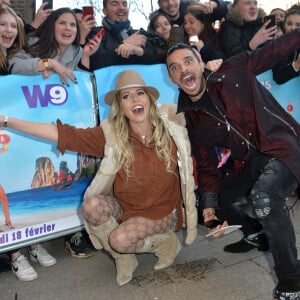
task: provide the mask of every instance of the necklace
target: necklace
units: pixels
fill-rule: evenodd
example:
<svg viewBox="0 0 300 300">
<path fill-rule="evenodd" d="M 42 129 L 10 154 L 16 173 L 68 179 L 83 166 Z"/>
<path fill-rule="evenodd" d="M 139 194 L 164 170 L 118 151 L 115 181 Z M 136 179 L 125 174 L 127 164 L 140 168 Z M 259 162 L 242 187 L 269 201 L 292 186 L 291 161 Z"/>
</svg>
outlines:
<svg viewBox="0 0 300 300">
<path fill-rule="evenodd" d="M 134 129 L 135 132 L 142 141 L 144 144 L 149 136 L 151 128 L 151 126 L 148 127 L 147 125 L 148 128 L 145 130 L 141 130 L 141 128 L 137 129 L 138 128 Z"/>
</svg>

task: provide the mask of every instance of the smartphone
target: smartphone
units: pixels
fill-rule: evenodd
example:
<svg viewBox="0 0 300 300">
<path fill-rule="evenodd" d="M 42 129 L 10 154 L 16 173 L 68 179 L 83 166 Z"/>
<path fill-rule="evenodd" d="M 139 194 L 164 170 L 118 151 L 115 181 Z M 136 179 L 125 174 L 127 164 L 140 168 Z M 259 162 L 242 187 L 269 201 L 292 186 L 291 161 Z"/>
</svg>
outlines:
<svg viewBox="0 0 300 300">
<path fill-rule="evenodd" d="M 47 3 L 47 5 L 43 8 L 46 9 L 53 9 L 53 0 L 43 0 L 42 3 L 48 2 Z"/>
<path fill-rule="evenodd" d="M 89 19 L 87 20 L 94 19 L 94 10 L 93 6 L 83 6 L 82 9 L 82 13 L 83 11 L 82 16 L 84 17 L 88 15 L 89 16 L 91 17 L 87 18 Z"/>
<path fill-rule="evenodd" d="M 265 16 L 264 19 L 264 23 L 268 21 L 268 20 L 272 20 L 271 21 L 267 26 L 266 29 L 267 29 L 276 25 L 275 22 L 275 15 L 267 15 L 269 16 Z"/>
<path fill-rule="evenodd" d="M 105 31 L 103 27 L 96 33 L 97 38 L 98 36 L 99 38 L 104 36 L 105 35 Z"/>
<path fill-rule="evenodd" d="M 197 35 L 193 35 L 189 37 L 189 42 L 198 42 L 199 40 L 198 36 Z"/>
<path fill-rule="evenodd" d="M 98 38 L 105 36 L 103 35 L 105 35 L 105 31 L 103 27 L 95 34 L 94 38 L 96 35 Z M 91 41 L 95 38 L 92 39 L 88 42 L 91 43 Z"/>
</svg>

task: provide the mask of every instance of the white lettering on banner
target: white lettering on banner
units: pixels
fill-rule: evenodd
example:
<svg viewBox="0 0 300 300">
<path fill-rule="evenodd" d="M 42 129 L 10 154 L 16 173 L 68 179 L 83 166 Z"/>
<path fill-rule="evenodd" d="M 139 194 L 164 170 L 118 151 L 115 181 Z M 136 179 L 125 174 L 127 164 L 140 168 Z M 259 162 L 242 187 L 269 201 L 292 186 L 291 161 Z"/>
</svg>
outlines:
<svg viewBox="0 0 300 300">
<path fill-rule="evenodd" d="M 49 84 L 45 85 L 45 90 L 43 91 L 40 85 L 33 85 L 31 91 L 29 86 L 21 86 L 24 95 L 29 108 L 37 108 L 39 102 L 41 107 L 47 107 L 49 103 L 53 104 L 54 105 L 61 105 L 65 103 L 67 101 L 68 97 L 68 92 L 66 88 L 62 85 L 60 84 Z"/>
<path fill-rule="evenodd" d="M 52 104 L 56 105 L 60 105 L 66 102 L 67 98 L 67 91 L 64 87 L 60 85 L 55 85 L 57 86 L 53 86 L 49 91 L 50 96 L 50 100 L 49 100 Z"/>
<path fill-rule="evenodd" d="M 272 88 L 272 84 L 271 80 L 259 80 L 259 81 L 267 90 L 271 90 Z"/>
</svg>

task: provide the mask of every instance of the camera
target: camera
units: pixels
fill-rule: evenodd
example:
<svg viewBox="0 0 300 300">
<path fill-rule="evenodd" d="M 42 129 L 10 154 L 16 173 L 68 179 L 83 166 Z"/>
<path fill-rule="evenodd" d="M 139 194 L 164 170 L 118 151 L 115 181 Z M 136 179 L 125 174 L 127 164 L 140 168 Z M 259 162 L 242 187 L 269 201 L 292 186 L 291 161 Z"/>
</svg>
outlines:
<svg viewBox="0 0 300 300">
<path fill-rule="evenodd" d="M 147 37 L 148 41 L 150 42 L 152 46 L 157 47 L 164 48 L 165 46 L 165 42 L 157 33 L 153 31 L 149 32 L 145 30 L 142 28 L 140 28 L 139 33 Z"/>
</svg>

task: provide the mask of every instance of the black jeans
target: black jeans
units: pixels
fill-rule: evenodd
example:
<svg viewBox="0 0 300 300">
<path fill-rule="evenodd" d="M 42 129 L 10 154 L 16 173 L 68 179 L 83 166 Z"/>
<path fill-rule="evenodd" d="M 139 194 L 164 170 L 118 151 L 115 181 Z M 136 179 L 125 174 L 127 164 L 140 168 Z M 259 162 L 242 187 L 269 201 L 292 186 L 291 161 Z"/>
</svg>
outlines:
<svg viewBox="0 0 300 300">
<path fill-rule="evenodd" d="M 300 262 L 297 258 L 296 240 L 294 230 L 286 205 L 286 198 L 297 189 L 297 181 L 286 165 L 277 160 L 268 157 L 255 152 L 246 168 L 238 175 L 233 175 L 225 176 L 221 189 L 220 198 L 220 202 L 221 212 L 224 208 L 224 217 L 228 216 L 229 223 L 243 225 L 243 230 L 244 234 L 249 234 L 260 228 L 257 226 L 257 220 L 262 225 L 269 242 L 274 261 L 276 274 L 279 280 L 300 280 Z M 230 204 L 240 197 L 246 196 L 252 204 L 257 215 L 256 220 L 238 211 Z M 267 201 L 265 213 L 261 214 L 255 198 L 259 193 L 263 193 Z"/>
<path fill-rule="evenodd" d="M 223 168 L 222 171 L 224 175 L 220 188 L 219 195 L 219 200 L 220 210 L 216 215 L 221 218 L 228 221 L 230 225 L 242 225 L 241 230 L 245 236 L 262 230 L 262 226 L 256 218 L 252 218 L 247 215 L 242 213 L 231 204 L 238 201 L 242 198 L 248 198 L 252 187 L 262 172 L 264 167 L 271 158 L 253 151 L 246 167 L 238 174 L 234 173 L 229 169 Z"/>
</svg>

